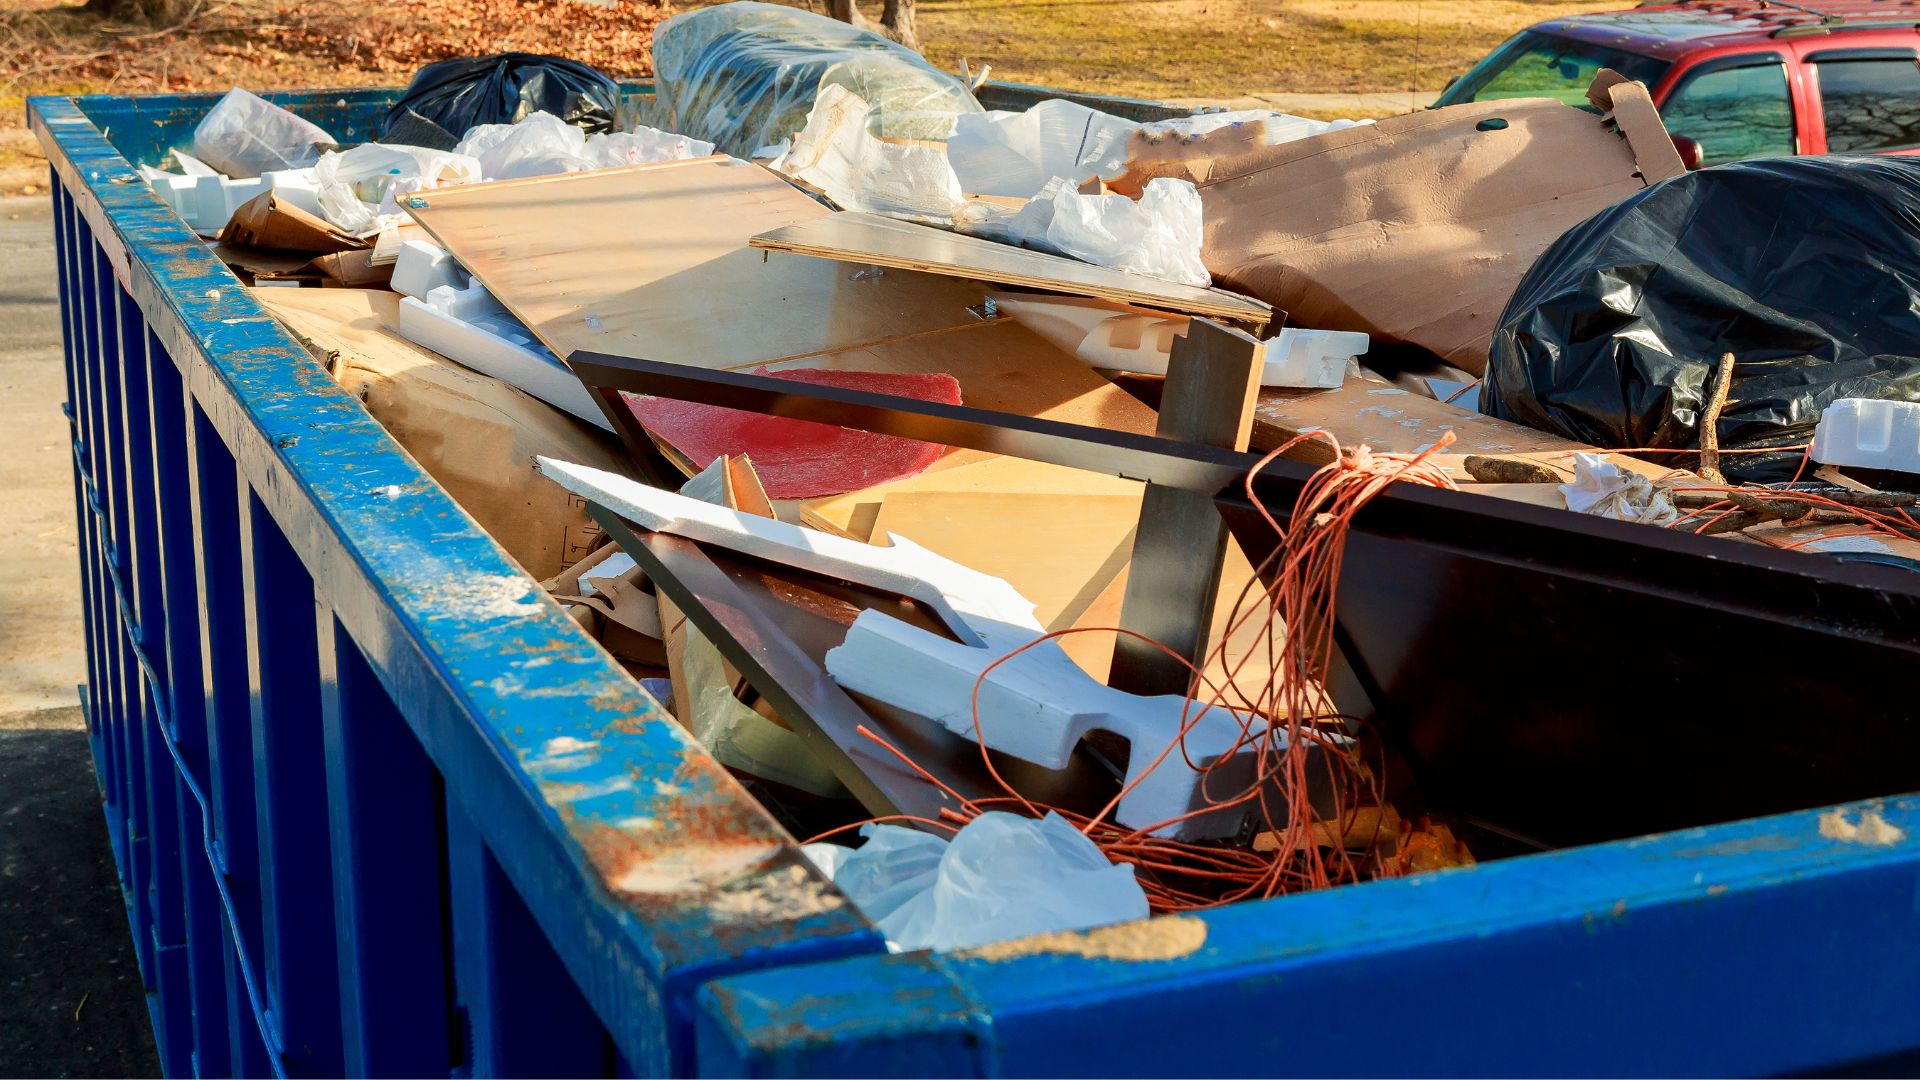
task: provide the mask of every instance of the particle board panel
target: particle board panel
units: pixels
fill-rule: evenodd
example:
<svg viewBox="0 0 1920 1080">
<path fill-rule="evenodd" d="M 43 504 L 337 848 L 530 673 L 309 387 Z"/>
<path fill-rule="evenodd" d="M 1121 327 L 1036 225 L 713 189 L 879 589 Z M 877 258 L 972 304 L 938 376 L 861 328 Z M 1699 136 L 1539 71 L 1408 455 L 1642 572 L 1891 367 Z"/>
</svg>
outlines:
<svg viewBox="0 0 1920 1080">
<path fill-rule="evenodd" d="M 981 286 L 942 276 L 869 270 L 791 254 L 753 250 L 747 243 L 755 234 L 832 213 L 761 166 L 714 157 L 442 189 L 411 196 L 403 204 L 409 213 L 545 343 L 563 358 L 582 350 L 716 369 L 738 368 L 978 322 L 967 309 L 985 297 Z"/>
<path fill-rule="evenodd" d="M 801 221 L 752 237 L 753 247 L 857 264 L 884 266 L 1086 296 L 1264 325 L 1273 314 L 1269 304 L 1220 289 L 1190 285 L 1134 274 L 1072 259 L 863 212 L 843 212 Z"/>
<path fill-rule="evenodd" d="M 964 449 L 952 449 L 926 472 L 917 476 L 847 494 L 811 500 L 801 505 L 800 518 L 807 525 L 863 540 L 873 539 L 876 520 L 886 499 L 905 493 L 1031 494 L 1053 498 L 1127 496 L 1137 504 L 1143 485 L 1136 481 L 1048 463 Z"/>
</svg>

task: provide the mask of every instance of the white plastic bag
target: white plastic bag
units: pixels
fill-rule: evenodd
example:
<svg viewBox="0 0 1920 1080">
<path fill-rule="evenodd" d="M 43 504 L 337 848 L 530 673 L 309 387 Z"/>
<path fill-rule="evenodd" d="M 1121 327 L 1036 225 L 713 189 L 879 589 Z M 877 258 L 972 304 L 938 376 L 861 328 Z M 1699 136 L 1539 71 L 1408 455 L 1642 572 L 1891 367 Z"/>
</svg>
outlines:
<svg viewBox="0 0 1920 1080">
<path fill-rule="evenodd" d="M 1599 454 L 1579 453 L 1574 455 L 1575 481 L 1559 486 L 1569 510 L 1625 521 L 1662 526 L 1671 524 L 1680 517 L 1667 488 L 1655 486 L 1646 476 L 1626 470 Z"/>
<path fill-rule="evenodd" d="M 1138 274 L 1200 286 L 1210 285 L 1211 279 L 1201 259 L 1203 205 L 1192 182 L 1161 177 L 1150 181 L 1137 202 L 1119 194 L 1090 195 L 1078 193 L 1065 179 L 1055 177 L 1013 217 L 982 220 L 957 214 L 953 221 L 958 230 L 1009 243 L 1019 244 Z"/>
<path fill-rule="evenodd" d="M 476 159 L 486 180 L 493 181 L 586 170 L 595 167 L 587 154 L 585 131 L 549 113 L 537 112 L 514 124 L 477 125 L 466 132 L 454 151 Z"/>
<path fill-rule="evenodd" d="M 1085 929 L 1148 917 L 1148 902 L 1129 865 L 1113 863 L 1087 838 L 1055 813 L 1038 820 L 1009 813 L 989 812 L 969 823 L 949 840 L 900 826 L 872 825 L 863 828 L 868 843 L 847 855 L 815 852 L 830 845 L 808 845 L 808 853 L 898 949 L 949 951 L 1047 932 Z"/>
<path fill-rule="evenodd" d="M 935 147 L 886 143 L 868 133 L 870 107 L 861 97 L 836 84 L 821 91 L 803 129 L 794 136 L 787 151 L 768 166 L 823 192 L 843 209 L 888 214 L 939 223 L 945 223 L 962 203 L 961 187 L 943 151 Z"/>
<path fill-rule="evenodd" d="M 1088 165 L 1097 151 L 1115 144 L 1121 145 L 1140 124 L 1063 99 L 1048 99 L 1023 112 L 993 111 L 958 115 L 953 135 L 947 141 L 947 157 L 964 193 L 1029 198 L 1038 193 L 1048 180 L 1057 176 L 1077 183 L 1088 175 Z"/>
<path fill-rule="evenodd" d="M 716 152 L 713 143 L 645 126 L 636 126 L 632 131 L 595 134 L 587 137 L 587 157 L 598 167 L 645 164 L 705 157 Z"/>
<path fill-rule="evenodd" d="M 268 171 L 300 168 L 314 163 L 319 154 L 314 144 L 331 144 L 336 140 L 324 129 L 243 89 L 235 88 L 222 97 L 194 129 L 193 154 L 212 167 L 234 179 L 249 179 Z"/>
<path fill-rule="evenodd" d="M 365 143 L 342 152 L 325 152 L 313 168 L 321 214 L 334 225 L 357 235 L 367 235 L 402 222 L 403 218 L 396 199 L 411 192 L 480 181 L 482 173 L 479 162 L 466 155 L 418 147 Z"/>
</svg>

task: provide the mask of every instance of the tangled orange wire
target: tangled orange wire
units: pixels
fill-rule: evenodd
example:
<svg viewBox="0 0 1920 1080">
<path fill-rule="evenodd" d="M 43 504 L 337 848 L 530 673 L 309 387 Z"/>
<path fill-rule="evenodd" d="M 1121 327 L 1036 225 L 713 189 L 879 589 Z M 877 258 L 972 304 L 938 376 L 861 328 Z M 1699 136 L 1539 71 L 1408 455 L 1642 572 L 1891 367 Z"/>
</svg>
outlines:
<svg viewBox="0 0 1920 1080">
<path fill-rule="evenodd" d="M 1077 826 L 1114 861 L 1135 865 L 1154 912 L 1187 910 L 1398 873 L 1399 865 L 1372 848 L 1358 857 L 1343 840 L 1366 799 L 1381 806 L 1377 770 L 1367 769 L 1324 688 L 1330 658 L 1337 587 L 1349 530 L 1360 509 L 1394 482 L 1453 489 L 1456 485 L 1432 458 L 1454 440 L 1451 433 L 1417 454 L 1374 453 L 1364 446 L 1343 454 L 1334 435 L 1321 431 L 1301 435 L 1266 455 L 1244 478 L 1247 496 L 1278 540 L 1236 601 L 1226 630 L 1212 646 L 1206 664 L 1195 665 L 1160 643 L 1115 627 L 1081 627 L 1043 635 L 987 665 L 974 685 L 972 711 L 982 758 L 1004 797 L 965 799 L 870 729 L 859 730 L 955 801 L 938 819 L 879 818 L 953 830 L 988 810 L 1009 809 L 1037 816 L 1051 810 Z M 1187 666 L 1193 675 L 1179 728 L 1151 764 L 1090 817 L 1030 800 L 999 776 L 980 731 L 979 692 L 993 669 L 1045 641 L 1082 632 L 1117 632 L 1147 642 Z M 1165 821 L 1130 829 L 1111 819 L 1121 800 L 1148 772 L 1168 766 L 1177 751 L 1180 765 L 1202 773 L 1207 806 Z M 1273 515 L 1255 490 L 1255 480 L 1272 461 L 1307 440 L 1325 441 L 1335 458 L 1306 481 L 1284 523 Z M 1186 819 L 1254 803 L 1272 841 L 1270 850 L 1174 840 L 1153 835 Z M 1193 761 L 1184 739 L 1207 711 L 1228 710 L 1241 726 L 1236 744 L 1207 763 Z M 1210 784 L 1223 766 L 1245 753 L 1256 755 L 1253 780 L 1216 798 Z M 1331 813 L 1316 814 L 1311 796 L 1316 769 L 1324 769 Z M 1258 635 L 1256 647 L 1230 662 L 1226 645 L 1251 626 Z M 1241 673 L 1258 658 L 1265 661 L 1257 682 Z M 1226 673 L 1218 682 L 1206 674 L 1216 664 Z M 818 839 L 868 823 L 862 821 L 821 835 Z"/>
</svg>

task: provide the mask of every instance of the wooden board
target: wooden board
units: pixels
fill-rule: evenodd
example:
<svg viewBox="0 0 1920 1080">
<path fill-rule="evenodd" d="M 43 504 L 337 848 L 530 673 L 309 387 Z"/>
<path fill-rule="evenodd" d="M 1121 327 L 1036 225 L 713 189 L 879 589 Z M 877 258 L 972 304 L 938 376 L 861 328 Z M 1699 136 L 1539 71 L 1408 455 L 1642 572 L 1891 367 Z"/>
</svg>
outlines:
<svg viewBox="0 0 1920 1080">
<path fill-rule="evenodd" d="M 752 237 L 753 247 L 866 265 L 878 265 L 1119 301 L 1160 309 L 1264 325 L 1272 316 L 1269 304 L 1223 290 L 1189 285 L 1143 276 L 1046 253 L 867 213 L 843 212 L 798 222 Z"/>
<path fill-rule="evenodd" d="M 714 369 L 733 369 L 979 322 L 967 309 L 985 296 L 979 285 L 931 275 L 873 272 L 800 256 L 752 250 L 747 241 L 757 233 L 832 213 L 761 166 L 716 157 L 434 190 L 402 200 L 406 210 L 547 345 L 563 358 L 580 349 Z"/>
<path fill-rule="evenodd" d="M 804 524 L 861 540 L 871 540 L 883 500 L 905 493 L 1031 494 L 1057 498 L 1075 497 L 1126 496 L 1137 505 L 1143 485 L 1136 481 L 1042 462 L 969 450 L 950 450 L 935 466 L 918 476 L 848 494 L 807 501 L 799 506 L 799 518 Z"/>
<path fill-rule="evenodd" d="M 1251 446 L 1262 451 L 1274 449 L 1306 430 L 1326 430 L 1335 435 L 1344 450 L 1365 444 L 1376 451 L 1414 453 L 1433 445 L 1449 430 L 1456 440 L 1437 460 L 1456 481 L 1471 481 L 1463 463 L 1468 455 L 1492 455 L 1524 458 L 1542 463 L 1572 480 L 1574 453 L 1596 451 L 1592 446 L 1452 405 L 1371 379 L 1350 377 L 1342 387 L 1328 391 L 1263 388 L 1255 407 Z M 1308 440 L 1288 453 L 1288 457 L 1321 465 L 1332 459 L 1332 450 L 1324 440 Z M 1655 478 L 1675 472 L 1672 468 L 1626 455 L 1611 455 L 1622 467 Z M 1674 455 L 1676 461 L 1687 461 L 1687 455 Z"/>
<path fill-rule="evenodd" d="M 1132 493 L 1099 495 L 948 490 L 899 491 L 885 496 L 872 527 L 871 540 L 883 543 L 890 532 L 977 570 L 1004 578 L 1036 605 L 1036 617 L 1046 629 L 1117 627 L 1144 485 L 1131 483 Z M 1236 544 L 1229 542 L 1215 605 L 1211 642 L 1226 636 L 1234 604 L 1255 573 Z M 1061 648 L 1095 679 L 1106 680 L 1117 635 L 1108 629 L 1061 637 Z M 1260 648 L 1258 626 L 1247 626 L 1230 638 L 1225 660 L 1209 664 L 1209 675 L 1222 682 L 1230 665 Z M 1248 694 L 1257 694 L 1268 676 L 1258 662 L 1242 672 L 1238 683 Z"/>
</svg>

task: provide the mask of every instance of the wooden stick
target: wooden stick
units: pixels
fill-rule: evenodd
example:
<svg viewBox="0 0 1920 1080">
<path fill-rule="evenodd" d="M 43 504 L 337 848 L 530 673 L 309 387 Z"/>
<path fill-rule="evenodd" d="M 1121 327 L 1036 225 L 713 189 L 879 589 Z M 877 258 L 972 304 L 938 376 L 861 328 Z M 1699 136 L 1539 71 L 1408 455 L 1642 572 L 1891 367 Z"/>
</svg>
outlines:
<svg viewBox="0 0 1920 1080">
<path fill-rule="evenodd" d="M 1717 423 L 1728 396 L 1734 365 L 1734 355 L 1730 352 L 1722 354 L 1716 369 L 1708 400 L 1702 412 L 1699 425 L 1700 473 L 1709 483 L 1726 484 L 1725 479 L 1719 468 L 1719 451 Z"/>
</svg>

